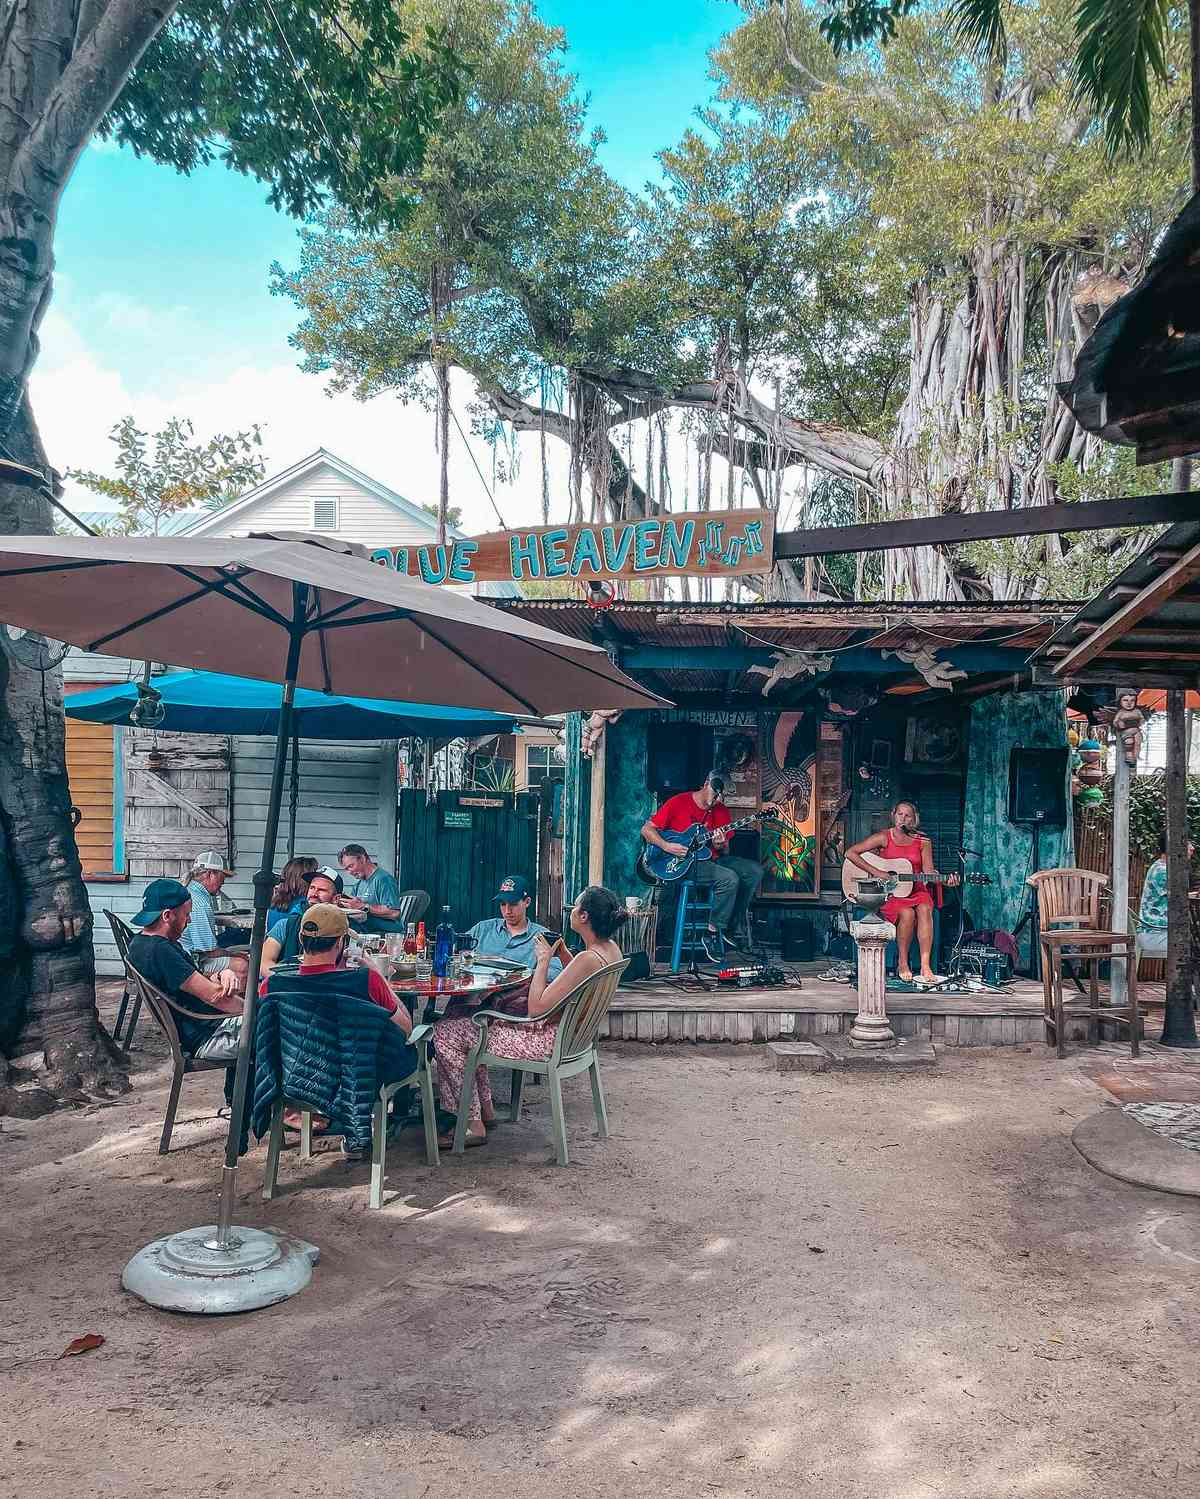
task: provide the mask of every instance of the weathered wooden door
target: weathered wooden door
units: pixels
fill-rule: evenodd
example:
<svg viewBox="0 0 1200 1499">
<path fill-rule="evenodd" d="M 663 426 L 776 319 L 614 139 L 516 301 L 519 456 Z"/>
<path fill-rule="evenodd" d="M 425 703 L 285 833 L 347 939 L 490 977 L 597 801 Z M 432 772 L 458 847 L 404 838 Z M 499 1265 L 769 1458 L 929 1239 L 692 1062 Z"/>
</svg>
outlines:
<svg viewBox="0 0 1200 1499">
<path fill-rule="evenodd" d="M 130 880 L 134 885 L 161 876 L 184 879 L 198 853 L 215 848 L 229 860 L 232 855 L 230 741 L 226 736 L 173 733 L 131 729 L 127 731 L 125 766 L 126 848 Z"/>
</svg>

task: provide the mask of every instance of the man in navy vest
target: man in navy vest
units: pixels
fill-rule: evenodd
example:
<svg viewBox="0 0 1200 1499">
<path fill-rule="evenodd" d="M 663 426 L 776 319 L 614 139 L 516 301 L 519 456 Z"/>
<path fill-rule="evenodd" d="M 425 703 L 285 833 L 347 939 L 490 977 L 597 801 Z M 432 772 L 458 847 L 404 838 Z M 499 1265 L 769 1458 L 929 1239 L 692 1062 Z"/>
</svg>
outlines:
<svg viewBox="0 0 1200 1499">
<path fill-rule="evenodd" d="M 349 969 L 346 964 L 350 925 L 345 911 L 331 904 L 313 903 L 299 917 L 299 967 L 272 972 L 266 981 L 267 992 L 273 995 L 302 992 L 307 1000 L 317 997 L 333 1006 L 344 998 L 370 1001 L 388 1012 L 406 1037 L 411 1033 L 412 1023 L 406 1007 L 398 1003 L 382 974 L 368 964 Z M 369 1150 L 351 1152 L 343 1139 L 342 1154 L 364 1159 L 369 1158 Z M 285 1123 L 298 1129 L 299 1119 L 285 1116 Z M 327 1121 L 314 1117 L 314 1125 L 321 1129 Z"/>
</svg>

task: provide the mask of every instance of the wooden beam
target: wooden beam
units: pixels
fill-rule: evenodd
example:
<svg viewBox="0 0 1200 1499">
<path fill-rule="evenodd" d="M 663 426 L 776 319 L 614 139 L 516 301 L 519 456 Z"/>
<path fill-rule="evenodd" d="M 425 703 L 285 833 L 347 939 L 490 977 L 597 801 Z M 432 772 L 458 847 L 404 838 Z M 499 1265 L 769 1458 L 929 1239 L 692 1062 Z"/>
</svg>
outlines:
<svg viewBox="0 0 1200 1499">
<path fill-rule="evenodd" d="M 1024 535 L 1077 532 L 1174 523 L 1200 519 L 1200 495 L 1191 492 L 1129 497 L 1100 501 L 953 514 L 775 534 L 776 558 L 799 558 L 823 554 L 886 550 L 914 546 L 944 545 Z"/>
<path fill-rule="evenodd" d="M 1086 638 L 1055 665 L 1056 674 L 1064 677 L 1071 676 L 1075 671 L 1091 662 L 1104 651 L 1106 647 L 1117 640 L 1185 585 L 1200 575 L 1200 545 L 1196 545 L 1174 563 L 1106 620 L 1100 623 Z"/>
</svg>

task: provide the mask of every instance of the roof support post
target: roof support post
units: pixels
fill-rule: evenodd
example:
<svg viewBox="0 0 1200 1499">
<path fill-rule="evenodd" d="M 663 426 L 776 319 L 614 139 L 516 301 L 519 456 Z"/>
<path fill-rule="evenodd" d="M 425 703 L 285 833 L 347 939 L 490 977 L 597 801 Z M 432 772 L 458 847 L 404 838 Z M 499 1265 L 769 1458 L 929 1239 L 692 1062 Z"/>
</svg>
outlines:
<svg viewBox="0 0 1200 1499">
<path fill-rule="evenodd" d="M 1189 878 L 1186 773 L 1185 693 L 1173 688 L 1167 695 L 1166 822 L 1167 826 L 1168 934 L 1166 999 L 1162 1045 L 1193 1049 L 1200 1045 L 1195 1026 L 1188 885 Z"/>
<path fill-rule="evenodd" d="M 1123 933 L 1129 931 L 1129 820 L 1131 768 L 1128 764 L 1120 735 L 1113 735 L 1115 754 L 1111 851 L 1112 855 L 1112 908 L 1111 925 L 1114 931 Z M 1127 1003 L 1127 959 L 1114 957 L 1111 964 L 1110 1001 L 1113 1007 Z"/>
</svg>

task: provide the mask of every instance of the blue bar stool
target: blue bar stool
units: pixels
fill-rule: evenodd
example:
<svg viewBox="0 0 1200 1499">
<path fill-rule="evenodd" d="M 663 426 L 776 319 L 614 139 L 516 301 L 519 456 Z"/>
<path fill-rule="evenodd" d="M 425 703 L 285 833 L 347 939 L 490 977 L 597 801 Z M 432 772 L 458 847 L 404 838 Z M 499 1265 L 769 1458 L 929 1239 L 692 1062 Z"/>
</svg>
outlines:
<svg viewBox="0 0 1200 1499">
<path fill-rule="evenodd" d="M 678 899 L 671 959 L 671 973 L 679 973 L 685 949 L 690 953 L 700 952 L 703 936 L 708 929 L 713 903 L 713 886 L 699 887 L 690 880 L 683 882 Z"/>
</svg>

